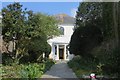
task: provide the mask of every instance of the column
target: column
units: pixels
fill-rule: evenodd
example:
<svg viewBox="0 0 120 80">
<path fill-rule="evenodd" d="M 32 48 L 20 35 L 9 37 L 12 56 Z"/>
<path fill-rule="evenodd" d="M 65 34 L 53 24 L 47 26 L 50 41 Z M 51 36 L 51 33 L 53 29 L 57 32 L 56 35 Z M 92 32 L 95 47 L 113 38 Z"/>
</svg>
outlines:
<svg viewBox="0 0 120 80">
<path fill-rule="evenodd" d="M 55 53 L 55 47 L 53 43 L 52 48 L 52 56 L 55 61 L 56 57 L 54 56 L 56 56 Z"/>
<path fill-rule="evenodd" d="M 66 60 L 66 43 L 64 46 L 64 60 Z"/>
<path fill-rule="evenodd" d="M 59 60 L 59 45 L 57 43 L 57 60 Z"/>
<path fill-rule="evenodd" d="M 70 54 L 68 49 L 68 61 L 70 58 Z"/>
</svg>

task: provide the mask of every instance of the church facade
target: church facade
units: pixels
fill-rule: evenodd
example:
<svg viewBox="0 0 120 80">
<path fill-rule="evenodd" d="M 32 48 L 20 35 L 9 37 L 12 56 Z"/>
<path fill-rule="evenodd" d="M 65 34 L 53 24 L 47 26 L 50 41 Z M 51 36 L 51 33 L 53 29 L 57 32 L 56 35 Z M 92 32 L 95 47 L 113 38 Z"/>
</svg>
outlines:
<svg viewBox="0 0 120 80">
<path fill-rule="evenodd" d="M 59 30 L 60 29 L 62 33 L 60 36 L 56 37 L 53 38 L 48 40 L 48 42 L 51 46 L 51 52 L 49 56 L 50 59 L 57 60 L 71 60 L 74 56 L 74 55 L 69 53 L 69 49 L 67 48 L 69 48 L 69 44 L 71 37 L 71 36 L 73 33 L 74 26 L 75 20 L 74 18 L 69 16 L 65 14 L 60 14 L 56 16 L 55 15 L 56 19 L 61 20 L 61 22 L 58 26 Z"/>
</svg>

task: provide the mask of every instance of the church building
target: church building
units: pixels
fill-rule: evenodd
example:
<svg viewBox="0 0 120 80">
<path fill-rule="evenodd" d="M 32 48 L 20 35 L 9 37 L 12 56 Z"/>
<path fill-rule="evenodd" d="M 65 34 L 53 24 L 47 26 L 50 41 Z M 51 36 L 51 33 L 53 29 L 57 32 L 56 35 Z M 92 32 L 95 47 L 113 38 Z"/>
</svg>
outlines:
<svg viewBox="0 0 120 80">
<path fill-rule="evenodd" d="M 58 24 L 58 28 L 62 31 L 62 34 L 61 35 L 48 40 L 48 42 L 51 46 L 51 52 L 49 56 L 50 59 L 57 60 L 71 60 L 74 56 L 74 55 L 69 53 L 69 49 L 68 51 L 69 45 L 68 47 L 71 37 L 71 36 L 73 33 L 75 21 L 75 18 L 72 17 L 65 14 L 57 14 L 59 15 L 55 15 L 55 17 L 56 19 L 61 21 L 62 22 Z"/>
</svg>

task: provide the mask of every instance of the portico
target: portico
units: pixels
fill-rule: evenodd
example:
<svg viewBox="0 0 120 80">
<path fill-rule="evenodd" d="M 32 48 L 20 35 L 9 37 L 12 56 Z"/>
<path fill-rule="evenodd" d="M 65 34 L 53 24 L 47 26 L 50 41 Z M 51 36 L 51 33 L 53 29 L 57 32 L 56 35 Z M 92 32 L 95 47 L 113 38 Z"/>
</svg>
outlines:
<svg viewBox="0 0 120 80">
<path fill-rule="evenodd" d="M 53 52 L 55 52 L 55 56 L 54 54 L 55 58 L 55 60 L 60 60 L 60 59 L 64 60 L 68 60 L 68 58 L 69 52 L 67 48 L 67 44 L 64 44 L 54 43 Z"/>
</svg>

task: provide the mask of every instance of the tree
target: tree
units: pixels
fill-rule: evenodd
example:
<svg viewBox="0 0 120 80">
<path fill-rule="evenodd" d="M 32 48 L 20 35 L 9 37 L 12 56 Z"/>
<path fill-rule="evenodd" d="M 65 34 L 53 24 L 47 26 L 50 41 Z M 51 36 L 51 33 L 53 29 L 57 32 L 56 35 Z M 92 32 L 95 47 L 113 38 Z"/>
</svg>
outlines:
<svg viewBox="0 0 120 80">
<path fill-rule="evenodd" d="M 58 21 L 52 16 L 39 13 L 32 14 L 34 13 L 30 12 L 29 11 L 29 15 L 31 15 L 28 19 L 28 23 L 27 23 L 31 31 L 32 29 L 33 31 L 36 30 L 36 33 L 31 35 L 41 36 L 39 34 L 43 35 L 41 34 L 43 34 L 47 36 L 47 39 L 51 38 L 55 36 L 57 36 L 61 33 L 60 32 L 58 28 Z"/>
<path fill-rule="evenodd" d="M 13 41 L 13 48 L 15 44 L 15 48 L 11 54 L 11 56 L 16 63 L 19 63 L 19 61 L 25 54 L 29 54 L 30 56 L 30 49 L 33 53 L 31 54 L 37 54 L 38 56 L 42 54 L 44 53 L 42 52 L 50 52 L 50 47 L 48 47 L 47 39 L 48 39 L 54 36 L 59 35 L 59 30 L 57 28 L 57 21 L 51 16 L 39 13 L 33 13 L 33 11 L 28 11 L 27 8 L 23 9 L 22 10 L 22 5 L 21 5 L 18 3 L 13 3 L 2 9 L 2 13 L 3 17 L 2 22 L 3 23 L 2 30 L 3 40 L 8 43 L 10 42 L 8 41 Z"/>
<path fill-rule="evenodd" d="M 80 2 L 78 9 L 76 17 L 76 28 L 79 27 L 87 25 L 85 24 L 92 22 L 90 23 L 96 24 L 96 22 L 93 22 L 96 20 L 102 17 L 102 3 L 90 2 L 92 3 L 86 2 L 82 2 L 81 4 Z M 97 23 L 99 23 L 98 21 Z"/>
<path fill-rule="evenodd" d="M 113 29 L 113 34 L 112 32 L 114 40 L 113 46 L 114 44 L 114 49 L 112 49 L 112 51 L 109 55 L 107 62 L 103 67 L 103 70 L 106 70 L 103 72 L 113 74 L 119 78 L 120 76 L 120 61 L 119 63 L 120 57 L 120 47 L 119 38 L 120 40 L 119 35 L 120 35 L 119 30 L 120 32 L 119 27 L 119 22 L 120 24 L 119 20 L 119 16 L 120 18 L 119 12 L 120 2 L 116 2 L 112 3 L 111 7 L 112 5 L 112 11 L 111 12 L 113 15 L 109 17 L 113 18 L 112 22 L 110 23 L 113 23 L 113 27 L 112 25 Z"/>
<path fill-rule="evenodd" d="M 24 10 L 22 9 L 22 5 L 21 5 L 18 3 L 13 3 L 15 4 L 11 4 L 7 6 L 8 7 L 2 9 L 2 17 L 3 15 L 2 21 L 3 27 L 2 25 L 2 30 L 3 40 L 8 43 L 10 42 L 8 41 L 14 41 L 13 44 L 15 43 L 16 45 L 14 51 L 13 49 L 13 54 L 11 54 L 11 55 L 14 60 L 15 61 L 19 60 L 22 56 L 23 52 L 24 54 L 26 50 L 25 49 L 22 45 L 24 44 L 20 41 L 23 41 L 25 33 L 25 21 L 27 13 L 26 9 Z M 14 45 L 13 46 L 14 48 Z"/>
<path fill-rule="evenodd" d="M 28 37 L 31 38 L 28 48 L 29 48 L 29 52 L 32 56 L 33 52 L 35 57 L 36 55 L 36 61 L 38 57 L 39 58 L 43 53 L 43 51 L 46 55 L 47 57 L 49 54 L 51 49 L 50 48 L 49 44 L 47 42 L 48 39 L 54 37 L 52 36 L 56 36 L 60 34 L 59 31 L 57 24 L 56 18 L 55 20 L 54 17 L 47 15 L 46 15 L 39 13 L 34 14 L 31 12 L 29 12 L 29 15 L 31 15 L 28 19 L 28 21 L 27 26 L 29 27 L 26 33 L 27 33 Z M 32 59 L 31 61 L 33 61 Z"/>
<path fill-rule="evenodd" d="M 112 25 L 113 27 L 113 22 L 110 21 L 114 19 L 110 16 L 114 15 L 111 13 L 109 14 L 110 11 L 112 11 L 112 3 L 96 2 L 98 3 L 94 2 L 89 3 L 81 2 L 83 3 L 79 3 L 81 4 L 79 5 L 76 17 L 76 24 L 75 28 L 84 26 L 90 23 L 97 26 L 101 30 L 102 34 L 102 35 L 104 38 L 105 39 L 109 39 L 111 37 L 112 39 L 113 35 L 113 29 Z"/>
<path fill-rule="evenodd" d="M 102 42 L 103 36 L 103 31 L 101 26 L 103 25 L 102 18 L 102 3 L 93 3 L 95 2 L 90 3 L 86 3 L 82 2 L 84 3 L 80 3 L 80 5 L 79 5 L 76 17 L 76 23 L 75 30 L 71 38 L 70 45 L 70 52 L 73 53 L 74 53 L 78 55 L 84 56 L 88 57 L 86 56 L 91 55 L 90 51 L 96 46 L 100 44 Z"/>
<path fill-rule="evenodd" d="M 114 2 L 113 5 L 113 16 L 114 26 L 114 30 L 115 34 L 114 32 L 115 36 L 115 41 L 117 48 L 119 45 L 119 30 L 118 25 L 119 27 L 119 20 L 118 22 L 119 16 L 119 11 L 118 13 L 119 9 L 119 3 L 118 2 Z"/>
<path fill-rule="evenodd" d="M 70 45 L 70 53 L 72 53 L 76 55 L 81 55 L 83 57 L 90 57 L 91 56 L 92 58 L 92 54 L 90 53 L 93 48 L 101 43 L 102 39 L 102 34 L 100 30 L 100 29 L 95 26 L 91 24 L 87 24 L 86 26 L 82 27 L 80 27 L 76 29 L 75 30 L 71 38 Z"/>
<path fill-rule="evenodd" d="M 78 10 L 76 18 L 76 29 L 72 36 L 70 44 L 70 52 L 73 53 L 83 56 L 89 56 L 88 53 L 90 53 L 97 58 L 98 62 L 98 63 L 103 64 L 101 67 L 101 68 L 103 71 L 104 72 L 108 74 L 108 73 L 112 74 L 116 76 L 119 76 L 120 69 L 119 65 L 120 65 L 119 61 L 120 57 L 119 51 L 120 53 L 120 42 L 119 44 L 120 35 L 119 30 L 120 30 L 119 26 L 120 22 L 119 17 L 120 17 L 119 13 L 120 2 L 118 3 L 119 2 L 112 3 L 114 2 L 110 2 L 108 3 L 81 3 L 78 9 Z M 92 38 L 88 38 L 89 35 L 93 35 L 93 37 Z M 87 34 L 87 38 L 84 38 L 85 35 L 83 34 Z M 95 37 L 96 34 L 98 36 L 100 37 Z M 96 42 L 94 44 L 91 42 Z M 92 34 L 94 32 L 95 35 Z M 96 43 L 97 40 L 98 43 Z M 90 46 L 93 45 L 95 46 Z M 101 14 L 98 14 L 99 13 Z M 91 24 L 93 25 L 90 25 Z"/>
</svg>

